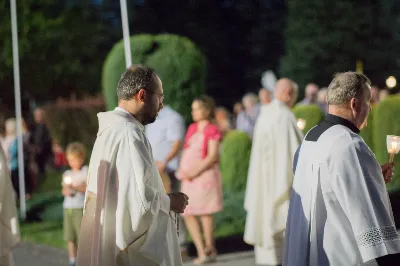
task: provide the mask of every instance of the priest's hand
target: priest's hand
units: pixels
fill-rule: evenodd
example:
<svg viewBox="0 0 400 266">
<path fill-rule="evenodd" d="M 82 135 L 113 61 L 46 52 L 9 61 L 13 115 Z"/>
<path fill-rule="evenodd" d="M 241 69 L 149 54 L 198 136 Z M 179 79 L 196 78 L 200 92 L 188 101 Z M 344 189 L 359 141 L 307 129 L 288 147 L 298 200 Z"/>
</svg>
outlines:
<svg viewBox="0 0 400 266">
<path fill-rule="evenodd" d="M 171 193 L 167 195 L 170 197 L 170 210 L 171 210 L 177 213 L 183 213 L 185 209 L 188 204 L 188 196 L 183 193 L 179 192 L 175 192 L 177 193 Z"/>
<path fill-rule="evenodd" d="M 382 172 L 384 179 L 385 183 L 387 183 L 391 182 L 392 178 L 392 177 L 394 174 L 394 168 L 395 164 L 394 162 L 392 163 L 388 163 L 381 166 Z"/>
</svg>

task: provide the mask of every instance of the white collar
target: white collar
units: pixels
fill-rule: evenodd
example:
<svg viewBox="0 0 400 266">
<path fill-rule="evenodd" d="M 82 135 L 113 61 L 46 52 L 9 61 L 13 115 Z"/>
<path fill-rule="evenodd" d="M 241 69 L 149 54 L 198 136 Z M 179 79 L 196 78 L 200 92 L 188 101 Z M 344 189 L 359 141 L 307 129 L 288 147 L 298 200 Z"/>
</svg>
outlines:
<svg viewBox="0 0 400 266">
<path fill-rule="evenodd" d="M 132 114 L 123 108 L 119 107 L 117 107 L 113 110 L 123 112 L 130 115 L 134 120 L 134 122 L 136 122 L 140 129 L 144 132 L 145 128 L 143 124 L 138 121 Z"/>
</svg>

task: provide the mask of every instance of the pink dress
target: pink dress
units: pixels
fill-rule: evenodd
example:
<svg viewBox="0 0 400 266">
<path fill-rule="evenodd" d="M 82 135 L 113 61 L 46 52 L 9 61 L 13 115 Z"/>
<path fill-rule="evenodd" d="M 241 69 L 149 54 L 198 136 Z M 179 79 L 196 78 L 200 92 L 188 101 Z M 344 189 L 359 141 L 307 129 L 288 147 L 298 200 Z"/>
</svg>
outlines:
<svg viewBox="0 0 400 266">
<path fill-rule="evenodd" d="M 201 173 L 200 175 L 190 181 L 183 180 L 181 186 L 181 192 L 185 193 L 189 198 L 189 203 L 186 208 L 184 213 L 181 215 L 185 216 L 194 215 L 194 216 L 212 214 L 221 211 L 223 208 L 222 183 L 221 176 L 217 162 L 210 168 Z M 181 158 L 180 167 L 180 173 L 176 173 L 178 178 L 184 172 L 189 171 L 195 167 L 203 158 L 203 148 L 204 136 L 202 132 L 197 132 L 192 135 L 188 142 L 188 146 L 184 150 Z"/>
</svg>

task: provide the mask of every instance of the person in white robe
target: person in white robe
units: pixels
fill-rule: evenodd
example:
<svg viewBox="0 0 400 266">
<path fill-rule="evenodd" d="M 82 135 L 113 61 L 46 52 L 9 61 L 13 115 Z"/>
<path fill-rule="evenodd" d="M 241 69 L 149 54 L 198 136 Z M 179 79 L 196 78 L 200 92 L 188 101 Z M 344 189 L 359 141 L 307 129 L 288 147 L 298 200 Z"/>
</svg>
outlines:
<svg viewBox="0 0 400 266">
<path fill-rule="evenodd" d="M 244 206 L 247 214 L 244 237 L 244 242 L 255 246 L 255 255 L 256 263 L 260 265 L 278 265 L 282 263 L 282 258 L 284 235 L 289 204 L 289 198 L 293 180 L 293 174 L 292 169 L 293 157 L 303 138 L 302 132 L 297 127 L 296 119 L 290 109 L 294 104 L 297 97 L 297 85 L 291 80 L 285 78 L 278 81 L 275 86 L 274 99 L 270 104 L 261 107 L 261 111 L 255 126 L 246 190 Z"/>
<path fill-rule="evenodd" d="M 152 153 L 151 146 L 145 135 L 144 125 L 154 122 L 159 111 L 163 106 L 163 91 L 161 81 L 151 68 L 141 65 L 134 65 L 127 69 L 122 75 L 117 88 L 119 103 L 115 110 L 98 114 L 99 122 L 99 129 L 90 161 L 84 213 L 79 238 L 77 260 L 77 266 L 154 266 L 158 265 L 167 266 L 178 266 L 182 265 L 177 233 L 178 226 L 177 221 L 178 213 L 182 213 L 188 203 L 188 197 L 182 193 L 166 194 Z"/>
<path fill-rule="evenodd" d="M 370 81 L 364 75 L 353 72 L 336 74 L 328 89 L 327 102 L 329 106 L 329 112 L 322 122 L 308 132 L 296 154 L 293 168 L 295 175 L 287 223 L 284 256 L 284 266 L 313 266 L 400 265 L 400 239 L 396 229 L 385 183 L 390 181 L 394 164 L 379 165 L 374 154 L 358 133 L 367 123 L 367 117 L 371 109 L 370 102 L 371 98 Z"/>
<path fill-rule="evenodd" d="M 13 188 L 8 168 L 7 160 L 4 151 L 0 146 L 0 266 L 10 266 L 14 265 L 13 260 L 12 253 L 12 249 L 19 244 L 20 241 L 18 217 L 16 203 L 16 195 Z"/>
</svg>

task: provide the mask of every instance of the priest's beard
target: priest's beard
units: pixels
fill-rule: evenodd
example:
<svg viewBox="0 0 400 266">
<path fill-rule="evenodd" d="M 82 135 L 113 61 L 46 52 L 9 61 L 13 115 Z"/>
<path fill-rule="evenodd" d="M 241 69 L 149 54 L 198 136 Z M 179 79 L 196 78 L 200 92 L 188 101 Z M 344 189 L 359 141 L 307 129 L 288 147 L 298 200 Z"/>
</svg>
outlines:
<svg viewBox="0 0 400 266">
<path fill-rule="evenodd" d="M 145 112 L 143 114 L 143 118 L 144 122 L 143 120 L 144 125 L 150 124 L 154 122 L 155 122 L 156 119 L 158 114 L 158 111 L 150 110 L 145 110 Z"/>
</svg>

